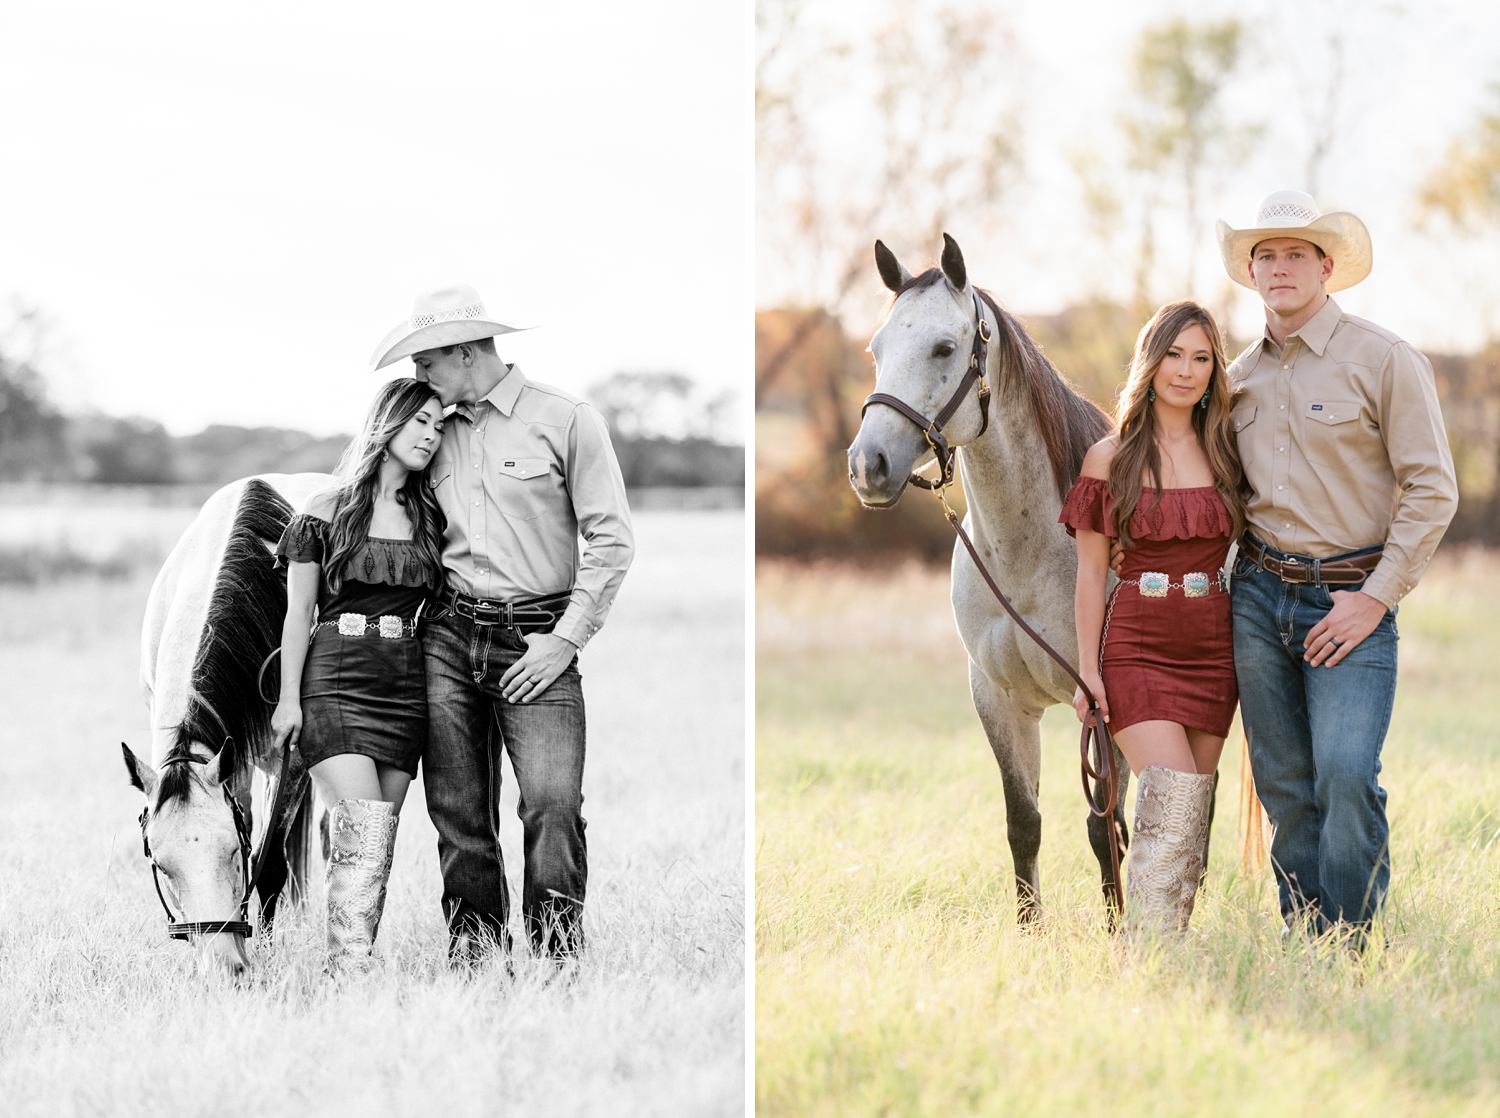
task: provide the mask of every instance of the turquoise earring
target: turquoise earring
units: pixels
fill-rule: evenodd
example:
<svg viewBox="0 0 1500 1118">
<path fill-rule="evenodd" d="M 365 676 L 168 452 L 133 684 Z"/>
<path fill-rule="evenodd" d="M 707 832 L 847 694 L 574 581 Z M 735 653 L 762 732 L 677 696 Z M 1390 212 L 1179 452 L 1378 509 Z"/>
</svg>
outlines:
<svg viewBox="0 0 1500 1118">
<path fill-rule="evenodd" d="M 1206 410 L 1209 404 L 1210 396 L 1212 387 L 1210 382 L 1210 384 L 1201 398 L 1199 406 L 1201 410 L 1207 411 Z"/>
<path fill-rule="evenodd" d="M 1156 395 L 1153 384 L 1148 390 L 1148 401 L 1154 402 Z"/>
</svg>

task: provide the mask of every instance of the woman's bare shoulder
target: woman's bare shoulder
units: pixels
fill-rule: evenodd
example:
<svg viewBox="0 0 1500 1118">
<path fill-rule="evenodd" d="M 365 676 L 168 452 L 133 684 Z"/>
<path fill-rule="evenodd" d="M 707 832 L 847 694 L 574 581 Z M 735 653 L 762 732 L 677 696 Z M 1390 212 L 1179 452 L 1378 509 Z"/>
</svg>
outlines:
<svg viewBox="0 0 1500 1118">
<path fill-rule="evenodd" d="M 300 511 L 305 514 L 313 516 L 325 521 L 331 521 L 337 505 L 338 487 L 332 487 L 313 494 Z"/>
<path fill-rule="evenodd" d="M 1082 464 L 1081 475 L 1102 480 L 1108 480 L 1110 466 L 1119 446 L 1119 438 L 1117 433 L 1111 433 L 1093 445 L 1087 452 Z"/>
</svg>

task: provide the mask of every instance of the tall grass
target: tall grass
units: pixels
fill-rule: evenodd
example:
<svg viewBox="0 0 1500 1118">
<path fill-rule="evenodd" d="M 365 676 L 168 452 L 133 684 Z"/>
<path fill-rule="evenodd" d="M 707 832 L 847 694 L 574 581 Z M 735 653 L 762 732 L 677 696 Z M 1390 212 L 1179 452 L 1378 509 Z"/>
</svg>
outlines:
<svg viewBox="0 0 1500 1118">
<path fill-rule="evenodd" d="M 1043 721 L 1042 923 L 1033 931 L 1018 929 L 1000 779 L 968 698 L 964 659 L 947 609 L 947 573 L 910 567 L 879 577 L 836 568 L 763 565 L 757 579 L 757 1099 L 764 1115 L 881 1114 L 1488 1114 L 1500 1112 L 1500 753 L 1494 715 L 1500 695 L 1500 557 L 1462 553 L 1441 558 L 1401 611 L 1401 678 L 1382 780 L 1389 790 L 1394 870 L 1390 901 L 1376 940 L 1363 956 L 1283 935 L 1269 874 L 1242 874 L 1235 851 L 1238 730 L 1226 752 L 1208 878 L 1186 941 L 1132 946 L 1104 932 L 1097 864 L 1086 842 L 1072 711 L 1054 707 Z"/>
<path fill-rule="evenodd" d="M 557 981 L 549 965 L 521 955 L 512 976 L 496 964 L 467 977 L 447 969 L 434 834 L 415 785 L 403 815 L 375 972 L 366 979 L 331 983 L 322 973 L 322 917 L 316 906 L 284 916 L 271 943 L 255 942 L 259 964 L 248 984 L 236 987 L 200 973 L 190 949 L 167 940 L 134 820 L 141 797 L 127 785 L 118 742 L 149 750 L 146 710 L 138 689 L 138 633 L 150 572 L 126 580 L 74 579 L 37 587 L 0 587 L 0 1019 L 0 1113 L 11 1115 L 737 1114 L 744 1099 L 743 515 L 660 512 L 637 517 L 638 557 L 608 623 L 581 658 L 591 727 L 585 789 L 591 871 L 585 926 L 590 948 L 576 970 Z M 514 783 L 507 767 L 501 838 L 516 896 L 521 863 Z"/>
</svg>

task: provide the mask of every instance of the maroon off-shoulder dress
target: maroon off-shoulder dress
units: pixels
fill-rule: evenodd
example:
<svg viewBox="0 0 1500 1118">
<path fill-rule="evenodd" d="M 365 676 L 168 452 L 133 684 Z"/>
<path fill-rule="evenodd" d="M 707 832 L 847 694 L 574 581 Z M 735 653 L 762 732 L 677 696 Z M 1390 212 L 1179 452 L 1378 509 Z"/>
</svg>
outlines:
<svg viewBox="0 0 1500 1118">
<path fill-rule="evenodd" d="M 1234 663 L 1229 595 L 1220 589 L 1219 575 L 1230 547 L 1233 521 L 1214 487 L 1162 490 L 1157 505 L 1155 489 L 1145 488 L 1130 521 L 1133 546 L 1124 551 L 1124 564 L 1105 635 L 1102 672 L 1113 731 L 1147 720 L 1165 720 L 1220 736 L 1228 736 L 1238 700 Z M 1059 519 L 1069 530 L 1086 529 L 1113 537 L 1113 503 L 1104 480 L 1081 476 L 1068 494 Z M 1163 572 L 1174 587 L 1163 597 L 1142 596 L 1139 579 L 1144 572 Z M 1177 587 L 1191 571 L 1208 575 L 1208 595 L 1194 598 Z"/>
</svg>

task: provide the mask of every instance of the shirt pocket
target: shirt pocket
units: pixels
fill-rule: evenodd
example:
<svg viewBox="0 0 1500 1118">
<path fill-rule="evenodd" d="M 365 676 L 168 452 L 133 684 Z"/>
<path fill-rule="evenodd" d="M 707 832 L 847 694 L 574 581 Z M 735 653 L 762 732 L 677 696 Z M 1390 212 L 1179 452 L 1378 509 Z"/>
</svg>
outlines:
<svg viewBox="0 0 1500 1118">
<path fill-rule="evenodd" d="M 1302 437 L 1304 455 L 1311 464 L 1334 468 L 1348 464 L 1356 455 L 1363 431 L 1358 421 L 1362 405 L 1358 401 L 1327 399 L 1310 403 L 1304 409 Z"/>
<path fill-rule="evenodd" d="M 519 457 L 500 460 L 496 487 L 496 502 L 501 512 L 508 517 L 519 520 L 532 520 L 546 512 L 551 488 L 550 479 L 551 461 L 543 457 Z"/>
<path fill-rule="evenodd" d="M 1231 428 L 1237 435 L 1246 428 L 1254 421 L 1256 414 L 1256 404 L 1243 404 L 1231 411 L 1230 422 Z"/>
</svg>

